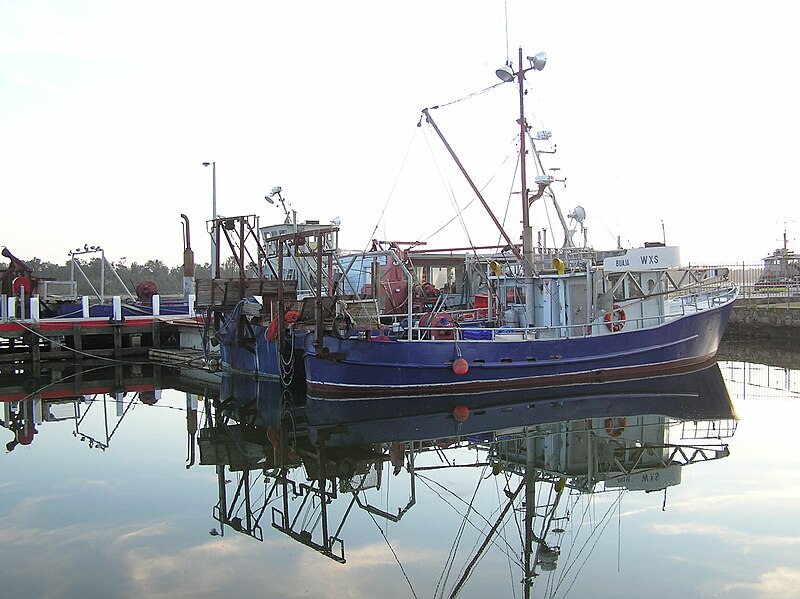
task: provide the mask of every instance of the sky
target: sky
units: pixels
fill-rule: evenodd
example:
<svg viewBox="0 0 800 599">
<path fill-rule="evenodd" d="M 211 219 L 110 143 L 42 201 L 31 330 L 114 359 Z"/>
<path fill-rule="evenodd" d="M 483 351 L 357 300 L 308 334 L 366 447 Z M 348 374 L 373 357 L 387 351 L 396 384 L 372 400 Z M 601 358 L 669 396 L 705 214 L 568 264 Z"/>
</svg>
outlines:
<svg viewBox="0 0 800 599">
<path fill-rule="evenodd" d="M 567 183 L 552 185 L 565 216 L 579 205 L 586 209 L 587 242 L 599 250 L 660 240 L 680 247 L 684 262 L 755 263 L 782 244 L 785 230 L 790 248 L 798 249 L 795 186 L 800 96 L 794 73 L 800 44 L 794 30 L 798 10 L 789 2 L 677 1 L 671 3 L 507 0 L 450 0 L 401 2 L 145 1 L 134 3 L 92 1 L 2 0 L 0 4 L 0 190 L 4 210 L 0 242 L 19 258 L 66 262 L 69 250 L 85 245 L 101 245 L 110 260 L 182 262 L 182 213 L 190 219 L 192 248 L 199 263 L 211 258 L 206 226 L 213 209 L 212 168 L 201 163 L 215 162 L 217 214 L 228 216 L 256 214 L 263 225 L 283 221 L 284 211 L 263 199 L 275 185 L 299 221 L 342 219 L 341 246 L 364 250 L 372 239 L 427 242 L 429 248 L 499 243 L 497 232 L 428 125 L 417 127 L 422 108 L 440 106 L 430 112 L 512 239 L 519 237 L 520 197 L 512 182 L 519 102 L 514 84 L 496 85 L 495 69 L 510 60 L 516 70 L 519 47 L 525 56 L 547 51 L 546 69 L 526 74 L 526 118 L 537 128 L 552 131 L 557 152 L 543 157 Z M 553 208 L 537 201 L 531 218 L 537 231 L 555 229 Z"/>
</svg>

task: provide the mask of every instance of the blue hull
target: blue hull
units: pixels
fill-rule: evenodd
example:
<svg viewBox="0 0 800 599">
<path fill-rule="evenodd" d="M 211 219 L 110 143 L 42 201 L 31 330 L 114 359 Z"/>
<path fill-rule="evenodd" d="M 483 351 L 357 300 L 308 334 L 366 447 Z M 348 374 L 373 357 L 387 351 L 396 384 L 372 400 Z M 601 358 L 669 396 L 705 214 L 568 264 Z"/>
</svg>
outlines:
<svg viewBox="0 0 800 599">
<path fill-rule="evenodd" d="M 267 328 L 260 325 L 251 325 L 253 336 L 252 343 L 237 343 L 235 338 L 223 341 L 219 347 L 221 364 L 224 370 L 235 373 L 241 373 L 269 379 L 281 380 L 287 383 L 304 377 L 302 354 L 302 349 L 293 349 L 293 358 L 289 360 L 281 355 L 278 349 L 278 343 L 268 341 L 266 336 Z M 305 342 L 306 331 L 295 331 L 292 336 L 294 348 L 302 348 Z"/>
<path fill-rule="evenodd" d="M 325 352 L 319 354 L 310 343 L 304 360 L 309 397 L 325 398 L 392 397 L 481 392 L 587 382 L 600 382 L 681 371 L 706 363 L 714 358 L 732 310 L 733 301 L 718 307 L 678 318 L 660 326 L 605 335 L 566 339 L 543 339 L 520 341 L 487 340 L 433 341 L 371 341 L 353 338 L 345 340 L 329 337 L 324 340 Z M 470 370 L 460 376 L 453 371 L 453 362 L 459 355 L 467 361 Z"/>
</svg>

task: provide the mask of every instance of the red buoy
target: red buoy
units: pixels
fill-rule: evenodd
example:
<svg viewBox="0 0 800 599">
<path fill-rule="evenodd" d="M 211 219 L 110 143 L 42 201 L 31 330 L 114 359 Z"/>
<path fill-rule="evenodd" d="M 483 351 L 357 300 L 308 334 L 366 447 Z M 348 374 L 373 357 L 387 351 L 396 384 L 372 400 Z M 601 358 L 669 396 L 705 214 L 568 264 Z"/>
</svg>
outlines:
<svg viewBox="0 0 800 599">
<path fill-rule="evenodd" d="M 466 421 L 469 417 L 469 410 L 466 406 L 460 405 L 454 408 L 453 413 L 454 418 L 457 422 L 462 423 Z"/>
<path fill-rule="evenodd" d="M 455 374 L 459 375 L 463 375 L 467 373 L 469 369 L 468 362 L 463 358 L 457 358 L 453 363 L 453 370 Z"/>
</svg>

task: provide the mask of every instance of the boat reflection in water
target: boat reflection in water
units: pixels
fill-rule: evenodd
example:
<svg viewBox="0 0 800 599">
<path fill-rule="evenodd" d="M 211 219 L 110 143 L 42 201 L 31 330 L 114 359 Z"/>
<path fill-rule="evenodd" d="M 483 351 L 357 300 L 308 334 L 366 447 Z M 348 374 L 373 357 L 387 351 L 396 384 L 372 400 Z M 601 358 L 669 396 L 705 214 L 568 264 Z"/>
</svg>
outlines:
<svg viewBox="0 0 800 599">
<path fill-rule="evenodd" d="M 96 366 L 56 362 L 38 368 L 30 364 L 17 362 L 11 369 L 0 371 L 0 425 L 14 433 L 13 439 L 6 443 L 6 451 L 12 451 L 20 446 L 31 445 L 49 424 L 69 422 L 73 428 L 72 435 L 92 449 L 107 450 L 113 437 L 132 408 L 138 403 L 153 405 L 159 401 L 163 389 L 172 387 L 177 377 L 169 371 L 153 365 L 143 364 L 109 366 L 105 363 Z"/>
<path fill-rule="evenodd" d="M 442 575 L 452 597 L 458 594 L 486 553 L 499 550 L 506 552 L 528 597 L 537 576 L 560 569 L 562 539 L 576 499 L 603 492 L 617 494 L 616 505 L 625 490 L 652 492 L 680 484 L 683 466 L 728 456 L 727 439 L 735 433 L 737 418 L 719 369 L 716 365 L 691 373 L 631 381 L 536 390 L 505 395 L 374 401 L 337 401 L 308 399 L 298 403 L 277 384 L 244 377 L 224 376 L 218 401 L 206 401 L 205 427 L 197 431 L 201 465 L 216 465 L 220 497 L 214 513 L 221 535 L 229 528 L 262 541 L 264 516 L 276 530 L 338 562 L 345 563 L 344 525 L 360 510 L 367 512 L 389 544 L 385 529 L 397 525 L 417 505 L 419 485 L 436 489 L 464 518 L 453 545 L 458 546 L 464 526 L 482 531 L 483 539 L 475 543 L 458 575 Z M 474 467 L 478 481 L 499 480 L 502 491 L 489 516 L 480 516 L 476 491 L 467 496 L 444 492 L 448 469 Z M 506 529 L 520 531 L 516 549 L 496 537 Z"/>
</svg>

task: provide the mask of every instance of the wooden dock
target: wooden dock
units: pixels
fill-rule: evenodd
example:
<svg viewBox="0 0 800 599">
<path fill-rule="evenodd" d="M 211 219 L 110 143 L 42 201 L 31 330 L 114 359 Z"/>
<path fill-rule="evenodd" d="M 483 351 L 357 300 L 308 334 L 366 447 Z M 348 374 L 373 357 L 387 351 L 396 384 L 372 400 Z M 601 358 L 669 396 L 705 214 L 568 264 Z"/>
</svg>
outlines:
<svg viewBox="0 0 800 599">
<path fill-rule="evenodd" d="M 0 322 L 0 362 L 67 360 L 101 357 L 119 359 L 132 356 L 146 356 L 152 348 L 179 347 L 179 338 L 177 334 L 177 322 L 186 321 L 187 316 L 133 316 L 116 321 L 101 317 L 52 319 L 39 321 L 19 320 Z"/>
</svg>

